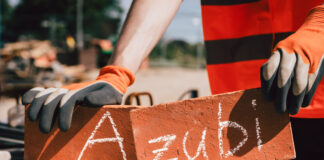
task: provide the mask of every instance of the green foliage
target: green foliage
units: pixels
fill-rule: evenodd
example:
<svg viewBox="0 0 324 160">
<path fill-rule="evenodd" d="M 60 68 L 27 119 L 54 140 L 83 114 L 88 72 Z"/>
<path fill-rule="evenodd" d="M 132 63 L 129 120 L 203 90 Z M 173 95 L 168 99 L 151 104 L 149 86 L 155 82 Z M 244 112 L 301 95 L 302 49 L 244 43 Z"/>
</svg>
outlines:
<svg viewBox="0 0 324 160">
<path fill-rule="evenodd" d="M 195 49 L 193 45 L 191 45 L 184 41 L 180 40 L 175 40 L 171 42 L 167 45 L 167 50 L 166 59 L 170 60 L 183 57 L 185 55 L 194 55 L 195 53 Z"/>
<path fill-rule="evenodd" d="M 157 61 L 166 61 L 160 65 L 176 65 L 186 67 L 196 67 L 199 63 L 199 66 L 204 67 L 206 62 L 205 61 L 205 51 L 203 46 L 204 45 L 199 43 L 191 44 L 187 43 L 186 41 L 180 40 L 175 40 L 165 44 L 159 43 L 153 50 L 150 55 L 150 59 L 156 64 L 161 63 Z M 201 55 L 202 56 L 198 58 L 198 53 L 199 51 Z"/>
<path fill-rule="evenodd" d="M 11 6 L 9 5 L 7 0 L 0 0 L 1 6 L 1 10 L 0 8 L 1 14 L 1 25 L 0 23 L 2 32 L 3 34 L 5 30 L 6 32 L 6 28 L 7 29 L 5 24 L 9 24 L 8 23 L 10 20 L 12 13 L 13 10 Z M 1 38 L 1 40 L 5 38 L 3 35 Z"/>
<path fill-rule="evenodd" d="M 153 59 L 157 59 L 161 57 L 162 55 L 162 50 L 161 43 L 158 43 L 153 49 L 150 54 L 150 58 Z"/>
<path fill-rule="evenodd" d="M 0 11 L 1 9 L 2 22 L 1 22 L 2 24 L 7 22 L 10 18 L 10 17 L 12 10 L 11 6 L 8 4 L 7 0 L 2 0 L 0 1 L 1 5 L 1 7 Z"/>
<path fill-rule="evenodd" d="M 55 26 L 55 31 L 56 35 L 55 39 L 62 40 L 68 35 L 75 35 L 76 27 L 77 0 L 22 0 L 22 1 L 13 12 L 10 20 L 6 24 L 6 32 L 16 33 L 13 35 L 8 35 L 11 40 L 15 40 L 19 37 L 23 35 L 31 36 L 38 39 L 49 39 L 49 34 L 51 27 Z M 118 26 L 120 21 L 120 17 L 122 10 L 119 6 L 118 0 L 84 0 L 83 14 L 84 16 L 84 30 L 85 34 L 91 37 L 106 38 L 117 33 Z M 113 11 L 118 16 L 113 16 L 109 13 Z"/>
</svg>

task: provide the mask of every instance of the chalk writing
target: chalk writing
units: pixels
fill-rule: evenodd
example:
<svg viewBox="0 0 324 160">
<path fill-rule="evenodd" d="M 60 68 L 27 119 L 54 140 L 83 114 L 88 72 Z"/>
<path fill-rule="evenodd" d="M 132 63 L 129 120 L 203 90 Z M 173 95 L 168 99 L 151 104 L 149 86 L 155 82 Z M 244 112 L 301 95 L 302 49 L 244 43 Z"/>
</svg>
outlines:
<svg viewBox="0 0 324 160">
<path fill-rule="evenodd" d="M 183 141 L 183 150 L 185 154 L 188 159 L 189 160 L 195 160 L 200 154 L 202 150 L 203 154 L 203 157 L 208 160 L 208 156 L 206 152 L 205 139 L 207 129 L 205 128 L 203 132 L 202 131 L 202 135 L 201 140 L 197 149 L 197 151 L 194 157 L 191 157 L 188 153 L 186 147 L 186 143 L 189 132 L 187 131 L 185 134 Z"/>
<path fill-rule="evenodd" d="M 156 154 L 156 157 L 155 155 L 154 160 L 158 160 L 162 157 L 163 153 L 167 151 L 172 142 L 176 139 L 176 135 L 165 135 L 167 136 L 162 136 L 155 139 L 152 139 L 147 142 L 150 144 L 155 143 L 166 142 L 163 146 L 163 148 L 155 150 L 152 151 L 153 154 Z M 175 158 L 173 158 L 171 159 L 175 160 Z"/>
<path fill-rule="evenodd" d="M 116 125 L 113 120 L 109 111 L 107 111 L 102 117 L 89 137 L 87 141 L 79 155 L 78 160 L 80 160 L 82 157 L 85 150 L 92 145 L 96 143 L 114 142 L 118 142 L 119 146 L 120 147 L 123 158 L 123 160 L 126 160 L 126 153 L 123 148 L 123 139 L 118 132 L 117 129 Z M 112 126 L 114 133 L 116 137 L 112 138 L 107 138 L 93 139 L 97 131 L 101 126 L 105 119 L 106 119 L 108 118 Z"/>
<path fill-rule="evenodd" d="M 227 158 L 234 155 L 238 151 L 239 151 L 241 147 L 245 145 L 249 138 L 247 130 L 241 125 L 236 122 L 232 121 L 222 121 L 222 104 L 220 101 L 218 104 L 218 111 L 217 115 L 218 123 L 218 130 L 219 154 L 221 158 Z M 184 154 L 188 160 L 195 160 L 201 155 L 207 160 L 209 159 L 206 149 L 206 141 L 207 127 L 202 132 L 202 136 L 195 154 L 190 155 L 188 152 L 186 143 L 189 135 L 189 131 L 186 131 L 182 142 L 182 147 Z M 224 151 L 223 144 L 223 130 L 226 128 L 231 128 L 238 129 L 243 134 L 243 138 L 236 146 L 231 148 L 227 151 Z M 166 153 L 173 142 L 176 138 L 176 135 L 172 134 L 167 135 L 152 139 L 147 142 L 151 144 L 154 143 L 158 143 L 165 142 L 163 148 L 154 150 L 151 152 L 155 155 L 154 160 L 158 160 L 162 157 L 164 153 Z M 262 148 L 261 129 L 259 119 L 257 116 L 255 119 L 257 142 L 257 147 L 260 152 Z M 252 99 L 252 107 L 255 112 L 257 110 L 257 106 L 256 99 Z M 171 158 L 170 160 L 178 160 L 178 158 Z"/>
<path fill-rule="evenodd" d="M 257 141 L 257 146 L 259 151 L 261 151 L 262 145 L 261 134 L 261 130 L 259 120 L 257 116 L 255 119 L 256 123 L 256 127 Z M 256 105 L 257 107 L 256 101 L 254 98 L 252 101 L 252 106 L 255 111 L 256 109 Z"/>
<path fill-rule="evenodd" d="M 228 121 L 221 121 L 221 117 L 222 113 L 221 103 L 219 103 L 218 108 L 219 108 L 218 115 L 218 123 L 219 127 L 218 132 L 218 138 L 219 142 L 220 156 L 223 157 L 223 155 L 226 159 L 229 156 L 233 156 L 233 154 L 239 150 L 246 142 L 248 139 L 248 134 L 246 129 L 237 123 L 236 122 Z M 223 136 L 222 132 L 225 127 L 230 127 L 234 128 L 239 129 L 242 131 L 244 137 L 243 139 L 235 148 L 231 149 L 224 155 L 223 144 Z"/>
</svg>

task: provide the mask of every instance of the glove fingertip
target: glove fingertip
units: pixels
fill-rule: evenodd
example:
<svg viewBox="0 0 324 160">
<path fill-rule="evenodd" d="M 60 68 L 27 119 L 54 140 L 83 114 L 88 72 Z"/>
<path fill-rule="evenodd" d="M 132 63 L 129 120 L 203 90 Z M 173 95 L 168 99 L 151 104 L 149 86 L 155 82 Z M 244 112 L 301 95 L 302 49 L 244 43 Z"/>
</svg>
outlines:
<svg viewBox="0 0 324 160">
<path fill-rule="evenodd" d="M 302 106 L 302 107 L 306 107 L 310 105 L 317 89 L 317 88 L 322 80 L 322 79 L 324 75 L 324 64 L 323 59 L 324 61 L 324 56 L 323 54 L 318 70 L 314 73 L 308 76 L 308 87 L 310 87 L 306 93 Z M 316 77 L 315 79 L 313 78 Z M 313 83 L 310 83 L 311 82 Z"/>
<path fill-rule="evenodd" d="M 302 106 L 304 108 L 310 105 L 311 103 L 311 98 L 307 98 L 306 95 L 303 101 Z"/>
<path fill-rule="evenodd" d="M 287 87 L 283 87 L 285 88 L 278 88 L 275 100 L 275 106 L 276 112 L 281 113 L 285 113 L 287 110 L 287 105 L 286 101 L 287 99 L 287 95 L 286 93 Z"/>
<path fill-rule="evenodd" d="M 279 105 L 280 106 L 276 105 L 275 109 L 277 113 L 278 113 L 282 114 L 286 112 L 286 108 L 285 110 L 284 107 L 282 107 Z"/>
<path fill-rule="evenodd" d="M 71 125 L 72 118 L 74 106 L 75 106 L 75 100 L 73 100 L 69 99 L 72 101 L 68 101 L 65 105 L 61 106 L 60 110 L 59 111 L 59 118 L 58 123 L 60 130 L 65 132 L 68 131 Z"/>
<path fill-rule="evenodd" d="M 24 105 L 31 104 L 37 94 L 42 91 L 46 89 L 43 88 L 41 87 L 38 87 L 34 88 L 26 92 L 22 97 L 22 104 Z"/>
<path fill-rule="evenodd" d="M 64 132 L 68 131 L 71 125 L 71 121 L 72 117 L 68 117 L 68 115 L 66 113 L 62 113 L 62 111 L 59 116 L 58 127 L 59 125 L 60 130 Z M 72 116 L 72 112 L 71 114 L 70 116 Z"/>
<path fill-rule="evenodd" d="M 71 117 L 67 117 L 69 116 L 65 113 L 63 113 L 61 112 L 59 116 L 58 125 L 61 131 L 65 132 L 68 131 L 71 125 L 70 126 L 71 121 Z"/>
<path fill-rule="evenodd" d="M 261 73 L 260 77 L 261 83 L 261 91 L 263 96 L 265 100 L 269 102 L 273 100 L 275 93 L 274 95 L 275 90 L 273 86 L 275 81 L 276 81 L 276 75 L 275 77 L 277 70 L 275 73 L 269 80 L 266 80 L 262 75 L 263 69 L 261 66 Z"/>
<path fill-rule="evenodd" d="M 299 109 L 299 108 L 295 110 L 290 110 L 289 113 L 291 115 L 296 115 L 298 113 Z"/>
<path fill-rule="evenodd" d="M 54 101 L 53 102 L 46 105 L 45 106 L 42 111 L 42 113 L 40 119 L 39 126 L 40 130 L 44 133 L 49 133 L 51 130 L 52 129 L 55 118 L 54 117 L 56 107 L 58 104 L 59 97 L 58 100 Z"/>
<path fill-rule="evenodd" d="M 294 115 L 298 113 L 300 109 L 301 105 L 300 103 L 295 101 L 290 101 L 292 102 L 288 102 L 287 107 L 288 105 L 287 109 L 289 113 L 289 114 Z"/>
<path fill-rule="evenodd" d="M 51 126 L 46 125 L 42 125 L 40 122 L 39 127 L 40 131 L 44 133 L 49 133 L 51 130 Z"/>
<path fill-rule="evenodd" d="M 29 110 L 28 115 L 29 120 L 32 121 L 36 121 L 37 119 L 37 113 L 36 115 L 33 111 Z"/>
<path fill-rule="evenodd" d="M 31 104 L 34 99 L 35 95 L 40 92 L 28 92 L 26 93 L 22 96 L 22 104 L 25 105 Z"/>
<path fill-rule="evenodd" d="M 70 124 L 66 123 L 68 122 L 63 123 L 65 122 L 61 122 L 60 124 L 59 122 L 59 127 L 61 131 L 66 132 L 70 129 Z"/>
<path fill-rule="evenodd" d="M 302 103 L 302 107 L 306 107 L 310 105 L 312 101 L 313 97 L 314 96 L 317 85 L 315 86 L 313 86 L 309 92 L 305 94 L 305 96 Z"/>
</svg>

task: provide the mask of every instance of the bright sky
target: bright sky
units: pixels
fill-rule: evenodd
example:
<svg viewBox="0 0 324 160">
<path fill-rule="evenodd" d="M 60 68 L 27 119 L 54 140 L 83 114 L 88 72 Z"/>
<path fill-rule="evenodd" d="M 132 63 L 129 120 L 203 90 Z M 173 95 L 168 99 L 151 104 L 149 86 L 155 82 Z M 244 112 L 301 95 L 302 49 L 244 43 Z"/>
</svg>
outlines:
<svg viewBox="0 0 324 160">
<path fill-rule="evenodd" d="M 179 10 L 174 19 L 170 25 L 163 38 L 167 40 L 176 39 L 182 39 L 192 43 L 195 42 L 202 42 L 203 40 L 203 36 L 201 22 L 200 0 L 183 0 L 183 2 Z M 121 4 L 125 11 L 124 16 L 125 17 L 129 8 L 131 4 L 132 0 L 120 0 Z"/>
</svg>

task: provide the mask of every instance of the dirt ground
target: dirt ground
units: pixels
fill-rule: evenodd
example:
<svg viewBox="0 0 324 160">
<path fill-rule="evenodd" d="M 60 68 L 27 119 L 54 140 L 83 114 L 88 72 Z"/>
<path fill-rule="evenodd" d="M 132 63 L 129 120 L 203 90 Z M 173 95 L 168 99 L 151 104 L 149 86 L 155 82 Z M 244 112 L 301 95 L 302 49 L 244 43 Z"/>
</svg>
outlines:
<svg viewBox="0 0 324 160">
<path fill-rule="evenodd" d="M 154 104 L 156 104 L 168 102 L 177 101 L 183 93 L 191 89 L 197 89 L 199 93 L 199 96 L 207 96 L 211 94 L 210 92 L 207 73 L 206 70 L 202 69 L 197 70 L 197 69 L 172 68 L 171 68 L 151 68 L 149 69 L 141 70 L 136 74 L 136 78 L 135 82 L 127 91 L 126 96 L 133 92 L 142 92 L 147 91 L 152 93 Z M 143 99 L 144 103 L 146 101 Z"/>
</svg>

